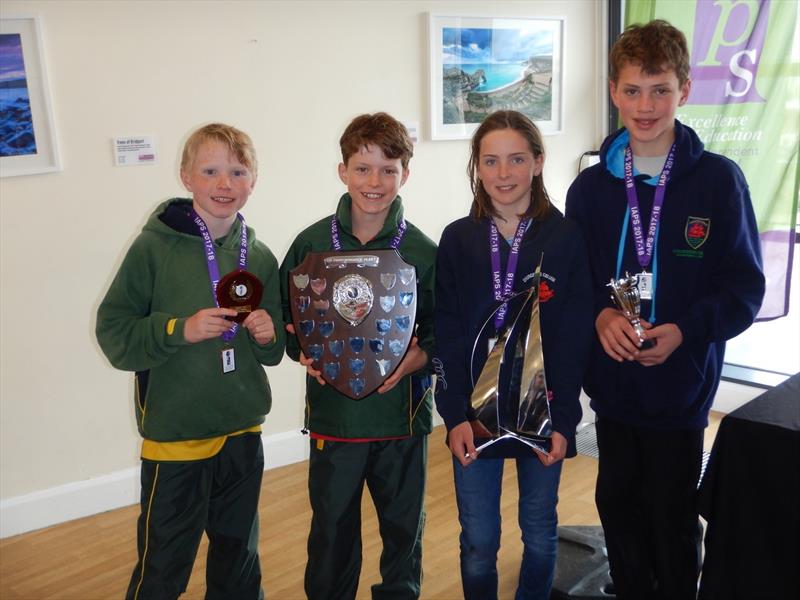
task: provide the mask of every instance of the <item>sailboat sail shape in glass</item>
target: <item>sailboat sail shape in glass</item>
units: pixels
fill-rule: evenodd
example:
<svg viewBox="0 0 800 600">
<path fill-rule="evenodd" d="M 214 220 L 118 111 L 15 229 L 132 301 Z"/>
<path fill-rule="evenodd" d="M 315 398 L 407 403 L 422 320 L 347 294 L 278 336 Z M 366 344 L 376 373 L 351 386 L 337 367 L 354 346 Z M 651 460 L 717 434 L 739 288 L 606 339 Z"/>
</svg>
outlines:
<svg viewBox="0 0 800 600">
<path fill-rule="evenodd" d="M 471 404 L 476 418 L 490 434 L 490 438 L 477 447 L 478 451 L 502 439 L 513 439 L 545 453 L 552 431 L 542 345 L 540 320 L 539 287 L 541 276 L 541 260 L 532 279 L 532 287 L 508 299 L 507 326 L 499 332 L 497 339 L 491 347 L 477 379 L 474 374 L 494 332 L 494 318 L 500 306 L 488 317 L 475 341 L 472 358 L 474 388 L 471 397 Z"/>
</svg>

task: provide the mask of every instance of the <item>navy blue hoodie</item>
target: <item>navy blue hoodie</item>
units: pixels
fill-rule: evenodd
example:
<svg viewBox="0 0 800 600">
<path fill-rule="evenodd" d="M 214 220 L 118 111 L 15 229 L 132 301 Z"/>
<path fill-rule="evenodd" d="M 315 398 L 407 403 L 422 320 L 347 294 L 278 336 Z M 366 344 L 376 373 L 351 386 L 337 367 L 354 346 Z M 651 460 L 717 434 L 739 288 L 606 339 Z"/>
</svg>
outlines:
<svg viewBox="0 0 800 600">
<path fill-rule="evenodd" d="M 617 363 L 605 353 L 596 335 L 584 385 L 596 414 L 635 426 L 659 429 L 699 429 L 707 426 L 707 417 L 719 382 L 726 341 L 742 332 L 753 322 L 764 295 L 764 278 L 761 266 L 760 243 L 747 183 L 738 165 L 726 158 L 706 151 L 693 130 L 675 121 L 676 156 L 666 191 L 656 242 L 654 261 L 657 271 L 655 301 L 642 301 L 642 316 L 654 324 L 675 323 L 683 334 L 683 342 L 661 365 L 645 367 L 636 362 Z M 572 184 L 567 195 L 566 214 L 580 224 L 590 253 L 596 317 L 603 308 L 613 306 L 607 285 L 610 279 L 641 271 L 635 252 L 632 229 L 622 230 L 628 208 L 621 161 L 628 135 L 623 128 L 607 138 L 601 148 L 600 163 L 583 171 Z M 634 172 L 644 231 L 650 219 L 656 180 Z M 624 233 L 620 270 L 616 270 L 621 238 Z"/>
<path fill-rule="evenodd" d="M 581 416 L 579 398 L 582 375 L 586 365 L 592 332 L 592 298 L 586 250 L 579 228 L 553 207 L 543 220 L 533 222 L 523 237 L 514 284 L 514 292 L 530 288 L 535 270 L 544 252 L 540 288 L 540 319 L 547 385 L 553 396 L 550 408 L 553 426 L 568 442 L 567 457 L 575 455 L 575 430 Z M 476 342 L 479 332 L 499 303 L 494 300 L 489 242 L 489 220 L 466 217 L 449 224 L 443 232 L 437 254 L 434 324 L 437 342 L 436 361 L 439 380 L 435 396 L 437 407 L 448 430 L 474 416 L 470 403 L 473 384 L 486 360 L 488 345 Z M 481 457 L 510 456 L 536 457 L 528 446 L 514 440 L 504 440 L 482 450 Z M 510 251 L 509 244 L 500 243 L 501 269 L 504 274 Z"/>
</svg>

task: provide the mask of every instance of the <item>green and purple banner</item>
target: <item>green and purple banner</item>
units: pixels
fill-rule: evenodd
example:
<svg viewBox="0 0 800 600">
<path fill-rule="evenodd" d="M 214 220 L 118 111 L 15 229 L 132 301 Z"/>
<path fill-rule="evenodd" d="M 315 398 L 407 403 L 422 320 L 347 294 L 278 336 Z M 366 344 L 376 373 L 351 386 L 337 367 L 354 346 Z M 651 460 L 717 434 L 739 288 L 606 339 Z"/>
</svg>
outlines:
<svg viewBox="0 0 800 600">
<path fill-rule="evenodd" d="M 798 38 L 798 16 L 800 5 L 796 0 L 626 0 L 625 24 L 644 23 L 656 18 L 664 19 L 683 31 L 690 47 L 692 88 L 687 104 L 678 109 L 677 118 L 696 131 L 708 150 L 724 155 L 738 163 L 747 178 L 759 228 L 768 289 L 758 319 L 767 320 L 783 316 L 788 312 L 800 173 L 800 42 Z"/>
</svg>

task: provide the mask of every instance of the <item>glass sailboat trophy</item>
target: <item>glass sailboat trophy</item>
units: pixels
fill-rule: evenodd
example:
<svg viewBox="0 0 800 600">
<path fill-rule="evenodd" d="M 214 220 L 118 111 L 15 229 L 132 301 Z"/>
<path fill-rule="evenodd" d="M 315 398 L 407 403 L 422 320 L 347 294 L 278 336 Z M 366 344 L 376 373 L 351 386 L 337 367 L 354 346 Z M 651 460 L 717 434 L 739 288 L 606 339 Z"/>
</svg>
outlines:
<svg viewBox="0 0 800 600">
<path fill-rule="evenodd" d="M 487 430 L 491 437 L 476 448 L 478 451 L 502 439 L 514 439 L 535 449 L 546 453 L 552 430 L 543 354 L 540 320 L 539 285 L 541 277 L 541 261 L 534 274 L 531 288 L 508 299 L 509 325 L 500 331 L 496 340 L 491 347 L 476 381 L 474 365 L 482 358 L 482 349 L 487 347 L 493 327 L 494 316 L 500 307 L 491 314 L 484 324 L 473 348 L 472 358 L 474 387 L 471 396 L 471 405 L 476 419 Z"/>
</svg>

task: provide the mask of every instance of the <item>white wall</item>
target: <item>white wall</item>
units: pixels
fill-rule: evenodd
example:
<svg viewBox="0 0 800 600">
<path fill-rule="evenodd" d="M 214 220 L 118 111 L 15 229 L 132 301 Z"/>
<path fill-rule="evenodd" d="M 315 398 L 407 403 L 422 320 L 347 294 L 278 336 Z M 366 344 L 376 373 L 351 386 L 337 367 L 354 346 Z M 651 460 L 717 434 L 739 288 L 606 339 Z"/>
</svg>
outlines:
<svg viewBox="0 0 800 600">
<path fill-rule="evenodd" d="M 513 16 L 562 16 L 566 18 L 564 133 L 547 138 L 546 184 L 560 206 L 576 172 L 578 156 L 601 141 L 603 3 L 596 0 L 464 2 L 367 2 L 35 1 L 3 0 L 2 16 L 38 14 L 42 19 L 45 52 L 63 168 L 60 173 L 0 179 L 0 333 L 0 494 L 4 532 L 14 531 L 11 508 L 81 482 L 103 481 L 136 470 L 139 446 L 132 410 L 132 376 L 109 367 L 93 337 L 95 310 L 133 237 L 158 201 L 183 193 L 177 174 L 179 149 L 189 131 L 214 119 L 234 124 L 252 135 L 260 158 L 260 179 L 243 214 L 280 259 L 296 234 L 309 222 L 331 212 L 342 189 L 336 174 L 339 135 L 349 119 L 362 112 L 386 110 L 402 120 L 420 122 L 422 133 L 403 194 L 408 217 L 436 240 L 445 224 L 467 212 L 470 199 L 465 175 L 468 141 L 429 141 L 427 12 Z M 287 360 L 268 371 L 275 399 L 264 431 L 267 436 L 299 430 L 303 418 L 302 370 Z M 155 134 L 160 161 L 154 166 L 114 168 L 110 142 L 112 136 Z"/>
</svg>

